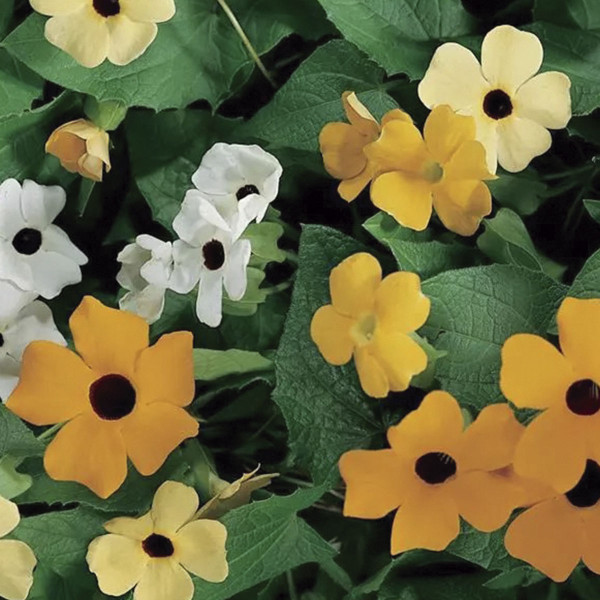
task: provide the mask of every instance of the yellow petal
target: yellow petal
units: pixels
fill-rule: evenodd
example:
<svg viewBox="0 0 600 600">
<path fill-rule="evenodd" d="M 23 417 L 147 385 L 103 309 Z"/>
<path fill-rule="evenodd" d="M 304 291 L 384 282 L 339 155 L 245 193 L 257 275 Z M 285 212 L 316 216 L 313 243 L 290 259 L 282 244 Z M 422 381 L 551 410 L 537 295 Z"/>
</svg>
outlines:
<svg viewBox="0 0 600 600">
<path fill-rule="evenodd" d="M 34 554 L 27 544 L 20 541 L 10 540 L 0 540 L 0 595 L 7 600 L 25 600 L 33 583 L 33 571 L 37 562 Z"/>
<path fill-rule="evenodd" d="M 75 12 L 86 4 L 88 0 L 30 0 L 30 4 L 34 10 L 44 15 L 51 16 L 63 15 Z"/>
<path fill-rule="evenodd" d="M 455 151 L 446 164 L 444 164 L 444 182 L 449 180 L 453 181 L 468 180 L 484 180 L 495 179 L 494 175 L 487 169 L 486 155 L 486 151 L 484 147 L 480 142 L 472 140 L 462 143 Z"/>
<path fill-rule="evenodd" d="M 110 533 L 121 535 L 141 542 L 153 533 L 153 522 L 150 511 L 143 516 L 138 518 L 126 517 L 119 517 L 111 520 L 104 524 L 104 528 Z"/>
<path fill-rule="evenodd" d="M 154 0 L 150 3 L 146 0 L 120 0 L 121 12 L 134 21 L 155 23 L 168 21 L 175 15 L 176 9 L 174 0 Z"/>
<path fill-rule="evenodd" d="M 413 121 L 409 114 L 400 109 L 393 109 L 384 114 L 381 120 L 382 126 L 393 120 L 400 120 L 409 123 L 413 123 Z"/>
<path fill-rule="evenodd" d="M 374 180 L 371 189 L 371 198 L 374 205 L 392 216 L 402 225 L 411 229 L 419 231 L 424 230 L 428 225 L 432 211 L 432 184 L 425 180 L 397 171 L 381 175 Z"/>
<path fill-rule="evenodd" d="M 375 257 L 367 253 L 361 252 L 348 257 L 332 270 L 329 279 L 332 304 L 337 312 L 348 317 L 357 317 L 364 313 L 372 310 L 374 303 L 376 290 L 381 281 L 381 266 Z"/>
<path fill-rule="evenodd" d="M 5 536 L 16 528 L 20 521 L 20 517 L 18 507 L 16 504 L 0 496 L 0 538 Z"/>
<path fill-rule="evenodd" d="M 506 170 L 510 172 L 518 172 L 524 170 L 534 158 L 543 154 L 551 147 L 552 139 L 548 130 L 534 121 L 515 116 L 503 120 L 498 123 L 498 163 Z"/>
<path fill-rule="evenodd" d="M 356 349 L 354 357 L 356 368 L 363 391 L 368 395 L 375 398 L 384 398 L 389 394 L 390 388 L 389 381 L 384 369 L 377 359 L 371 352 L 369 346 L 365 346 Z"/>
<path fill-rule="evenodd" d="M 152 516 L 155 527 L 155 532 L 168 536 L 173 535 L 184 525 L 192 519 L 198 508 L 199 504 L 198 496 L 194 489 L 181 483 L 172 481 L 167 481 L 159 487 L 154 497 L 152 508 Z"/>
<path fill-rule="evenodd" d="M 311 322 L 311 338 L 318 347 L 325 360 L 331 364 L 336 365 L 342 365 L 347 363 L 351 359 L 354 346 L 354 343 L 350 336 L 350 330 L 354 324 L 354 320 L 338 313 L 332 305 L 327 305 L 320 308 L 315 314 Z"/>
<path fill-rule="evenodd" d="M 521 31 L 509 25 L 502 25 L 496 27 L 487 34 L 483 41 L 481 51 L 481 61 L 483 74 L 490 83 L 492 87 L 501 89 L 512 96 L 520 86 L 538 72 L 541 66 L 543 58 L 543 49 L 540 40 L 532 33 Z"/>
<path fill-rule="evenodd" d="M 90 155 L 86 153 L 78 160 L 76 171 L 85 177 L 94 181 L 99 182 L 103 179 L 104 166 L 102 162 L 99 158 Z"/>
<path fill-rule="evenodd" d="M 476 133 L 476 127 L 475 120 L 470 116 L 461 116 L 455 113 L 449 105 L 441 105 L 435 107 L 427 118 L 424 127 L 424 137 L 427 148 L 434 160 L 441 164 L 447 163 L 457 150 L 466 142 L 474 141 Z"/>
<path fill-rule="evenodd" d="M 484 183 L 473 180 L 464 180 L 445 183 L 436 187 L 433 197 L 433 205 L 441 221 L 447 229 L 460 235 L 467 236 L 473 235 L 477 230 L 483 218 L 492 212 L 492 202 L 490 190 Z"/>
<path fill-rule="evenodd" d="M 98 537 L 90 543 L 86 559 L 91 572 L 97 576 L 98 586 L 103 593 L 112 596 L 121 596 L 133 588 L 140 581 L 150 557 L 143 550 L 140 541 L 119 535 L 109 534 Z"/>
<path fill-rule="evenodd" d="M 355 199 L 369 183 L 373 176 L 374 170 L 370 168 L 368 163 L 364 170 L 358 175 L 350 179 L 342 181 L 338 186 L 338 192 L 341 198 L 349 202 Z"/>
<path fill-rule="evenodd" d="M 191 522 L 182 527 L 174 539 L 177 559 L 185 569 L 197 576 L 209 582 L 218 583 L 223 581 L 227 578 L 229 570 L 226 555 L 226 548 L 227 530 L 224 525 L 214 520 L 203 519 Z"/>
<path fill-rule="evenodd" d="M 194 594 L 194 585 L 191 578 L 185 570 L 175 561 L 171 559 L 157 559 L 149 562 L 145 570 L 141 580 L 134 592 L 133 600 L 191 600 Z"/>
<path fill-rule="evenodd" d="M 597 543 L 600 538 L 600 506 L 596 505 L 578 513 L 583 522 L 583 540 L 582 559 L 586 566 L 596 574 L 600 574 L 600 545 Z"/>
<path fill-rule="evenodd" d="M 109 35 L 109 43 L 107 55 L 109 61 L 116 65 L 123 66 L 128 64 L 142 55 L 155 39 L 158 32 L 157 24 L 151 23 L 134 22 L 124 14 L 115 16 L 107 20 Z"/>
<path fill-rule="evenodd" d="M 555 129 L 565 128 L 571 117 L 571 99 L 570 92 L 571 84 L 570 80 L 565 74 L 557 72 L 546 72 L 535 76 L 520 87 L 516 94 L 514 101 L 515 112 L 520 116 L 534 121 L 546 128 Z"/>
<path fill-rule="evenodd" d="M 367 108 L 363 105 L 354 92 L 345 91 L 342 95 L 342 103 L 347 117 L 350 123 L 359 130 L 366 136 L 375 139 L 379 133 L 379 126 L 376 120 Z"/>
<path fill-rule="evenodd" d="M 329 123 L 320 131 L 319 141 L 325 169 L 333 177 L 344 180 L 354 178 L 363 172 L 367 163 L 367 158 L 363 151 L 364 146 L 371 141 L 364 136 L 357 128 L 346 123 Z"/>
</svg>

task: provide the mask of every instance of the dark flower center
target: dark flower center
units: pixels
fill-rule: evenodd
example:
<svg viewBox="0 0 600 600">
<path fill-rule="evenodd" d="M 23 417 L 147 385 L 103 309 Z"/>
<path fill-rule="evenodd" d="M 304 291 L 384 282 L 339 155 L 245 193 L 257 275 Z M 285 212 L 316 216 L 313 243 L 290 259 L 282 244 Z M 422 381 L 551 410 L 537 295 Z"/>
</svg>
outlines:
<svg viewBox="0 0 600 600">
<path fill-rule="evenodd" d="M 594 506 L 600 499 L 600 467 L 595 461 L 587 460 L 586 467 L 583 475 L 575 487 L 565 494 L 566 498 L 572 505 L 580 508 L 584 508 Z"/>
<path fill-rule="evenodd" d="M 40 249 L 42 242 L 42 235 L 40 231 L 32 228 L 23 228 L 14 237 L 12 243 L 16 251 L 24 255 L 33 255 Z"/>
<path fill-rule="evenodd" d="M 114 16 L 120 13 L 120 4 L 119 0 L 93 0 L 93 6 L 97 13 L 104 17 L 109 17 Z"/>
<path fill-rule="evenodd" d="M 118 374 L 110 374 L 102 377 L 97 380 L 90 386 L 89 397 L 92 406 L 97 415 L 104 420 L 117 420 L 126 416 L 132 412 L 136 402 L 136 391 L 128 379 Z"/>
<path fill-rule="evenodd" d="M 174 552 L 174 548 L 170 539 L 159 534 L 152 534 L 143 540 L 142 545 L 144 551 L 152 558 L 163 558 L 172 556 Z"/>
<path fill-rule="evenodd" d="M 568 408 L 577 415 L 588 416 L 596 414 L 600 409 L 600 390 L 597 384 L 593 381 L 589 379 L 577 381 L 570 386 L 566 395 L 566 400 Z"/>
<path fill-rule="evenodd" d="M 511 100 L 508 94 L 502 90 L 498 89 L 489 92 L 484 98 L 483 107 L 484 111 L 491 119 L 499 120 L 508 117 L 512 112 L 513 108 Z"/>
<path fill-rule="evenodd" d="M 217 240 L 211 240 L 203 246 L 202 250 L 204 259 L 204 263 L 207 269 L 214 271 L 220 269 L 223 265 L 225 261 L 225 251 L 222 243 Z"/>
<path fill-rule="evenodd" d="M 254 194 L 259 194 L 259 191 L 257 187 L 251 184 L 249 184 L 242 187 L 237 191 L 236 196 L 238 201 L 249 195 Z"/>
<path fill-rule="evenodd" d="M 0 347 L 1 349 L 4 345 L 5 341 L 3 336 L 0 332 Z"/>
<path fill-rule="evenodd" d="M 415 464 L 415 472 L 422 480 L 429 484 L 437 484 L 442 483 L 454 475 L 455 475 L 457 468 L 455 460 L 447 454 L 440 452 L 430 452 L 419 457 Z"/>
</svg>

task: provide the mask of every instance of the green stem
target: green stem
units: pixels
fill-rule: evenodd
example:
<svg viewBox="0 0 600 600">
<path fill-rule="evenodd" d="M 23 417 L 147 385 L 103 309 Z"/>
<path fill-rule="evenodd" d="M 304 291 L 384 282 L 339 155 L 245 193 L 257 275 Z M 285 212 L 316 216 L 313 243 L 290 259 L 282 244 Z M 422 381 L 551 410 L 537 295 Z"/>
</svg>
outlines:
<svg viewBox="0 0 600 600">
<path fill-rule="evenodd" d="M 588 172 L 593 169 L 595 170 L 596 166 L 594 163 L 590 163 L 576 168 L 570 169 L 556 173 L 549 174 L 542 177 L 543 181 L 548 181 L 560 179 L 570 176 Z"/>
<path fill-rule="evenodd" d="M 290 281 L 286 281 L 274 286 L 273 286 L 269 288 L 265 288 L 264 291 L 267 295 L 271 295 L 285 290 L 291 287 L 292 283 Z"/>
<path fill-rule="evenodd" d="M 292 573 L 289 569 L 286 573 L 286 577 L 287 581 L 290 600 L 297 600 L 299 599 L 298 595 L 293 578 Z"/>
<path fill-rule="evenodd" d="M 58 423 L 48 429 L 38 436 L 37 439 L 40 441 L 44 441 L 51 437 L 62 427 L 63 423 Z"/>
</svg>

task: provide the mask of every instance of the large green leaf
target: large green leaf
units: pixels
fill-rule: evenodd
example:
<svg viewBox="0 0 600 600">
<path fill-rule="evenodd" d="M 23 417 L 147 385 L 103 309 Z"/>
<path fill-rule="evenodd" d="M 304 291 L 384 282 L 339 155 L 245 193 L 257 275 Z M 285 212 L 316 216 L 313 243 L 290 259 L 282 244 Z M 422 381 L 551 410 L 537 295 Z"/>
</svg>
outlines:
<svg viewBox="0 0 600 600">
<path fill-rule="evenodd" d="M 258 353 L 235 349 L 231 349 L 223 351 L 203 349 L 194 349 L 195 378 L 198 380 L 211 381 L 229 375 L 263 371 L 272 369 L 273 363 L 269 360 Z"/>
<path fill-rule="evenodd" d="M 553 23 L 564 26 L 571 25 L 585 30 L 600 29 L 600 4 L 595 0 L 535 0 L 534 9 L 534 19 Z"/>
<path fill-rule="evenodd" d="M 515 174 L 506 172 L 502 172 L 496 180 L 486 182 L 494 198 L 503 206 L 511 209 L 521 215 L 526 216 L 534 213 L 544 201 L 548 190 L 548 186 L 544 182 L 540 180 L 539 176 L 531 167 L 521 172 Z"/>
<path fill-rule="evenodd" d="M 589 258 L 575 278 L 566 295 L 578 298 L 600 298 L 600 249 Z"/>
<path fill-rule="evenodd" d="M 30 109 L 33 101 L 41 96 L 44 82 L 42 78 L 14 58 L 4 50 L 0 48 L 0 118 L 12 115 L 18 115 Z"/>
<path fill-rule="evenodd" d="M 18 458 L 41 455 L 44 451 L 44 447 L 43 443 L 37 440 L 29 428 L 13 413 L 0 403 L 0 457 L 8 454 Z"/>
</svg>

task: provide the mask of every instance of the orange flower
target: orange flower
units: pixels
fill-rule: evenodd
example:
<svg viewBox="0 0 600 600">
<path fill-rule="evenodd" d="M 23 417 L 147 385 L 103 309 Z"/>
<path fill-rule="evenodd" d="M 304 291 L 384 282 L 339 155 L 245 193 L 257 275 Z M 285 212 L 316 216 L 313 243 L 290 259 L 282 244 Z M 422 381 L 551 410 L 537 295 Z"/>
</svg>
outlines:
<svg viewBox="0 0 600 600">
<path fill-rule="evenodd" d="M 557 492 L 564 493 L 574 487 L 583 474 L 588 457 L 600 463 L 600 356 L 596 347 L 600 336 L 600 299 L 585 300 L 566 298 L 561 305 L 557 315 L 561 352 L 543 338 L 529 334 L 518 334 L 509 338 L 503 346 L 500 385 L 503 394 L 517 406 L 543 410 L 528 426 L 515 452 L 514 468 L 520 476 L 539 480 L 552 486 Z"/>
<path fill-rule="evenodd" d="M 522 500 L 522 490 L 507 478 L 493 472 L 510 465 L 515 445 L 523 430 L 507 404 L 491 405 L 483 409 L 477 419 L 465 431 L 462 413 L 457 401 L 447 392 L 436 391 L 427 395 L 420 407 L 388 430 L 388 439 L 391 449 L 377 450 L 356 450 L 345 453 L 340 460 L 340 472 L 347 485 L 344 516 L 372 519 L 380 518 L 397 509 L 392 528 L 391 553 L 396 554 L 412 549 L 444 550 L 459 534 L 461 516 L 476 529 L 489 532 L 502 526 Z"/>
<path fill-rule="evenodd" d="M 370 143 L 378 139 L 381 129 L 376 119 L 360 101 L 354 92 L 345 91 L 342 96 L 342 101 L 349 123 L 336 122 L 327 124 L 322 130 L 319 137 L 320 146 L 325 168 L 332 177 L 342 180 L 338 188 L 338 192 L 343 199 L 350 201 L 354 200 L 370 181 L 377 170 L 377 166 L 375 162 L 369 160 L 364 152 L 365 147 Z M 412 122 L 410 116 L 398 109 L 387 112 L 382 119 L 382 124 L 395 120 Z"/>
<path fill-rule="evenodd" d="M 427 354 L 409 335 L 424 324 L 429 314 L 430 302 L 421 292 L 419 278 L 415 273 L 403 272 L 393 273 L 382 280 L 382 271 L 377 259 L 366 253 L 358 253 L 349 257 L 332 270 L 330 277 L 331 304 L 321 307 L 314 315 L 311 325 L 311 336 L 326 361 L 334 365 L 341 365 L 350 361 L 353 355 L 363 391 L 373 397 L 386 397 L 390 390 L 399 391 L 407 389 L 413 376 L 424 371 L 427 365 Z"/>
<path fill-rule="evenodd" d="M 194 395 L 194 383 L 191 332 L 178 332 L 162 336 L 155 345 L 149 347 L 149 326 L 138 316 L 106 307 L 94 298 L 86 296 L 71 317 L 70 324 L 75 346 L 81 357 L 68 349 L 51 342 L 32 342 L 24 352 L 20 383 L 8 400 L 7 407 L 26 421 L 39 426 L 66 422 L 49 445 L 44 456 L 45 469 L 52 479 L 63 481 L 76 481 L 88 487 L 101 497 L 106 498 L 116 491 L 127 477 L 127 457 L 142 475 L 151 475 L 160 468 L 170 453 L 184 440 L 197 434 L 199 425 L 183 408 L 192 402 Z"/>
<path fill-rule="evenodd" d="M 505 539 L 506 548 L 511 555 L 527 562 L 555 581 L 560 582 L 565 581 L 581 559 L 596 575 L 600 573 L 600 465 L 589 459 L 583 475 L 577 484 L 564 495 L 555 493 L 518 516 L 508 528 Z"/>
</svg>

